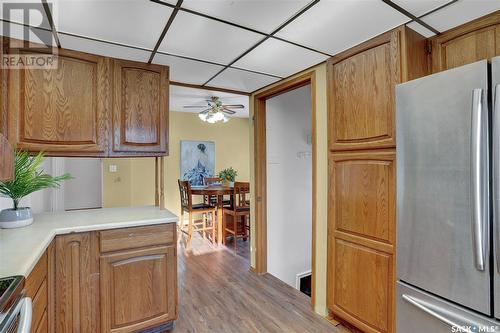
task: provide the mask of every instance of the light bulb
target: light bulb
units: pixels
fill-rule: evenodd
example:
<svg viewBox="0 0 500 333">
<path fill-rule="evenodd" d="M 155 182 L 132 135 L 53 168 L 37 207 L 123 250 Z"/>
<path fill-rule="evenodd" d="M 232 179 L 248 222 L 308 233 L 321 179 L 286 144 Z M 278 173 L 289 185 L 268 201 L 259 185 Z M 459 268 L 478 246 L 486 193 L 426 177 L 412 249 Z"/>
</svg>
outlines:
<svg viewBox="0 0 500 333">
<path fill-rule="evenodd" d="M 203 113 L 205 114 L 201 114 L 200 112 L 199 117 L 202 121 L 206 121 L 207 119 L 207 114 Z"/>
</svg>

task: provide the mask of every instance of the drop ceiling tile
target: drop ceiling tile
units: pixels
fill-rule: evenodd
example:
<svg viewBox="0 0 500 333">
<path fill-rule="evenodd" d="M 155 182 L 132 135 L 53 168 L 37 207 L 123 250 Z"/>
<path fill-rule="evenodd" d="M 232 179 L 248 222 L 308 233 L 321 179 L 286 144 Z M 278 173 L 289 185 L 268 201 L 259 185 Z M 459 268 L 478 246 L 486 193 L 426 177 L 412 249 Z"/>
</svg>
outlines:
<svg viewBox="0 0 500 333">
<path fill-rule="evenodd" d="M 231 89 L 246 92 L 252 92 L 260 88 L 279 80 L 278 78 L 273 77 L 261 74 L 254 73 L 232 68 L 228 68 L 208 83 L 209 86 Z"/>
<path fill-rule="evenodd" d="M 418 17 L 435 9 L 453 0 L 391 0 L 396 4 Z"/>
<path fill-rule="evenodd" d="M 360 43 L 407 22 L 408 18 L 380 0 L 330 0 L 321 1 L 280 31 L 277 36 L 317 49 L 330 54 L 336 54 Z"/>
<path fill-rule="evenodd" d="M 442 9 L 422 18 L 422 20 L 439 31 L 443 32 L 450 29 L 500 9 L 500 0 L 461 0 Z"/>
<path fill-rule="evenodd" d="M 16 23 L 1 22 L 0 27 L 0 35 L 21 40 L 27 40 L 33 43 L 44 44 L 51 42 L 53 47 L 57 47 L 52 32 L 44 29 L 40 29 L 33 27 L 28 28 Z"/>
<path fill-rule="evenodd" d="M 151 53 L 150 51 L 142 50 L 96 41 L 74 36 L 66 35 L 68 34 L 59 33 L 59 39 L 62 47 L 68 49 L 94 54 L 116 58 L 143 62 L 147 62 Z"/>
<path fill-rule="evenodd" d="M 170 85 L 169 97 L 170 111 L 194 113 L 197 113 L 201 110 L 197 109 L 184 108 L 185 105 L 207 105 L 207 101 L 211 96 L 215 96 L 219 97 L 223 104 L 240 104 L 244 105 L 244 109 L 235 109 L 236 113 L 230 117 L 245 118 L 249 118 L 249 96 L 217 91 L 172 85 Z"/>
<path fill-rule="evenodd" d="M 168 65 L 170 68 L 170 80 L 184 83 L 197 84 L 202 84 L 204 83 L 223 68 L 223 66 L 205 63 L 198 61 L 171 56 L 157 53 L 152 62 L 156 64 Z"/>
<path fill-rule="evenodd" d="M 179 12 L 163 41 L 159 49 L 167 53 L 191 57 L 220 63 L 227 64 L 264 37 L 255 33 L 202 17 L 183 12 Z"/>
<path fill-rule="evenodd" d="M 276 39 L 270 38 L 242 58 L 232 66 L 285 77 L 289 76 L 302 70 L 326 60 L 328 56 L 299 47 Z"/>
<path fill-rule="evenodd" d="M 2 19 L 10 21 L 29 25 L 33 27 L 50 28 L 45 11 L 41 1 L 25 0 L 0 0 L 0 15 Z M 52 5 L 50 2 L 49 4 L 50 8 Z M 29 15 L 25 18 L 25 14 Z"/>
<path fill-rule="evenodd" d="M 299 11 L 308 4 L 309 0 L 294 0 L 280 1 L 258 0 L 207 0 L 203 1 L 197 0 L 184 0 L 183 7 L 193 10 L 218 18 L 228 21 L 266 33 L 270 33 L 289 18 Z"/>
<path fill-rule="evenodd" d="M 435 36 L 435 33 L 431 31 L 425 27 L 420 24 L 415 22 L 410 22 L 412 23 L 407 24 L 407 28 L 408 27 L 413 30 L 425 37 L 428 38 Z"/>
<path fill-rule="evenodd" d="M 152 49 L 155 45 L 169 17 L 173 10 L 166 6 L 148 1 L 136 0 L 58 0 L 55 6 L 57 10 L 54 17 L 58 31 L 68 32 L 73 34 L 140 47 Z"/>
</svg>

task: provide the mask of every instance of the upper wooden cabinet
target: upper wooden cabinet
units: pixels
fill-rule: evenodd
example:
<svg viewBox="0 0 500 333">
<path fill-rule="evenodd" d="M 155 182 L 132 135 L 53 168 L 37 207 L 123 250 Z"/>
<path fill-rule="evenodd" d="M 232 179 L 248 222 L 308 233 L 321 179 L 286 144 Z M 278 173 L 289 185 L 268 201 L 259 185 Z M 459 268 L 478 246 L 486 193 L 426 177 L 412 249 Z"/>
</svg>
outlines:
<svg viewBox="0 0 500 333">
<path fill-rule="evenodd" d="M 422 76 L 428 73 L 428 66 L 426 41 L 424 37 L 407 28 L 399 28 L 373 39 L 333 57 L 327 63 L 328 76 L 329 116 L 329 149 L 334 150 L 345 150 L 395 147 L 395 97 L 394 88 L 397 83 Z"/>
<path fill-rule="evenodd" d="M 10 69 L 9 74 L 8 95 L 9 141 L 19 149 L 35 152 L 42 150 L 51 155 L 105 156 L 107 144 L 107 116 L 110 112 L 111 103 L 110 92 L 110 60 L 103 57 L 66 50 L 60 50 L 58 56 L 58 65 L 56 69 Z"/>
<path fill-rule="evenodd" d="M 0 133 L 0 157 L 1 155 L 0 162 L 0 181 L 3 181 L 11 179 L 14 177 L 14 153 L 11 146 L 6 138 Z"/>
<path fill-rule="evenodd" d="M 113 124 L 112 128 L 113 136 L 112 155 L 124 153 L 160 153 L 167 154 L 168 128 L 168 67 L 128 61 L 114 60 L 114 93 Z"/>
<path fill-rule="evenodd" d="M 457 67 L 484 59 L 488 59 L 500 55 L 500 11 L 470 22 L 443 33 L 435 37 L 431 40 L 432 50 L 432 71 L 437 72 Z"/>
<path fill-rule="evenodd" d="M 13 147 L 33 152 L 45 151 L 48 156 L 163 156 L 168 154 L 168 79 L 169 71 L 167 66 L 154 65 L 116 59 L 63 49 L 58 49 L 58 66 L 53 69 L 35 69 L 31 68 L 3 70 L 0 74 L 2 81 L 0 95 L 5 96 L 0 106 L 0 133 L 5 133 Z M 2 49 L 12 53 L 34 53 L 32 49 L 10 49 L 6 47 Z M 3 39 L 6 46 L 10 39 Z"/>
</svg>

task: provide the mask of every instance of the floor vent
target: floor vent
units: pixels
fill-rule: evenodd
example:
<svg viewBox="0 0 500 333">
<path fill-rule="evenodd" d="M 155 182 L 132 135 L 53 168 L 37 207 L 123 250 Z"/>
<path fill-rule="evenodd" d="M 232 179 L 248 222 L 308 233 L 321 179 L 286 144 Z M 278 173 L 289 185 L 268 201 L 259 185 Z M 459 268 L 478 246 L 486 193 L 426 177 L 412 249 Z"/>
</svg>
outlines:
<svg viewBox="0 0 500 333">
<path fill-rule="evenodd" d="M 312 276 L 310 271 L 299 274 L 297 274 L 296 279 L 296 289 L 300 290 L 303 293 L 310 297 L 311 295 L 311 282 Z"/>
</svg>

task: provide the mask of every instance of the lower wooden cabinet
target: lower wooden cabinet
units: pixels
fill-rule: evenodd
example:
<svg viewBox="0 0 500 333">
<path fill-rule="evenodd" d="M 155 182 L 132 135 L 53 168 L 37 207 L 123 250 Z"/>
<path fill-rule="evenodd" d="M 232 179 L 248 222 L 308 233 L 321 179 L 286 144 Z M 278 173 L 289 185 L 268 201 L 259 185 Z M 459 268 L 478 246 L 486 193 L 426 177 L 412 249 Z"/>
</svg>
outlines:
<svg viewBox="0 0 500 333">
<path fill-rule="evenodd" d="M 37 322 L 41 323 L 40 332 L 79 332 L 84 333 L 133 332 L 168 324 L 177 318 L 177 271 L 175 235 L 176 231 L 175 224 L 164 224 L 155 226 L 137 227 L 101 231 L 78 233 L 57 236 L 53 244 L 53 251 L 49 251 L 42 266 L 48 274 L 46 278 L 31 279 L 34 285 L 49 285 L 48 294 L 41 294 L 46 301 L 45 312 L 36 310 Z M 129 248 L 103 247 L 119 237 L 121 244 L 129 244 Z M 165 238 L 159 245 L 158 234 L 173 236 Z M 34 310 L 37 304 L 34 300 Z"/>
<path fill-rule="evenodd" d="M 394 301 L 395 279 L 395 151 L 374 150 L 354 153 L 331 153 L 329 163 L 329 211 L 328 236 L 328 309 L 336 316 L 356 326 L 365 332 L 376 333 L 395 332 L 394 324 L 395 308 Z"/>
<path fill-rule="evenodd" d="M 176 294 L 172 292 L 175 288 L 176 273 L 175 262 L 175 246 L 159 247 L 128 251 L 100 256 L 101 268 L 101 322 L 102 332 L 134 332 L 148 327 L 155 326 L 174 319 L 176 315 Z"/>
</svg>

